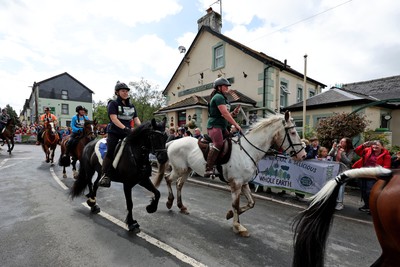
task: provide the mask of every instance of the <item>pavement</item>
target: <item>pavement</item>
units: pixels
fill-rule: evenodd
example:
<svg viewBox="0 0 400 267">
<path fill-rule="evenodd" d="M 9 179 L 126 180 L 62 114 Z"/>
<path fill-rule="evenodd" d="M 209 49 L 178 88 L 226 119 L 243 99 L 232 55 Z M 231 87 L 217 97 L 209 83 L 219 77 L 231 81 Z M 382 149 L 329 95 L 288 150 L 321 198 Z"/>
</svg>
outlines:
<svg viewBox="0 0 400 267">
<path fill-rule="evenodd" d="M 257 188 L 251 184 L 252 193 L 254 198 L 261 200 L 275 202 L 296 207 L 303 209 L 307 208 L 310 202 L 307 197 L 303 198 L 298 197 L 295 193 L 288 190 L 282 194 L 282 189 L 271 188 L 271 190 L 261 186 Z M 362 222 L 372 223 L 372 216 L 364 212 L 358 210 L 359 207 L 363 206 L 363 202 L 361 199 L 361 193 L 359 188 L 357 187 L 346 185 L 344 197 L 344 209 L 335 212 L 335 216 L 343 217 L 344 218 Z M 216 188 L 223 190 L 230 191 L 229 187 L 223 182 L 218 179 L 205 178 L 201 176 L 193 175 L 187 180 L 190 182 L 205 186 Z"/>
</svg>

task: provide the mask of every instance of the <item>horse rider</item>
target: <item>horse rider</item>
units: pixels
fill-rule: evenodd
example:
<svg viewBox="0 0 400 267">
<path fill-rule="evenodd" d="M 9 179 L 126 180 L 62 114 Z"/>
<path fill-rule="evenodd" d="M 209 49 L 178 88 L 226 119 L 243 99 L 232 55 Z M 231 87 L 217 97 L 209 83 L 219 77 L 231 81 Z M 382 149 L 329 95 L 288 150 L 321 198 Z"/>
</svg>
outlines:
<svg viewBox="0 0 400 267">
<path fill-rule="evenodd" d="M 6 127 L 7 124 L 9 119 L 10 119 L 10 117 L 7 113 L 6 107 L 5 109 L 4 107 L 1 111 L 0 120 L 0 135 L 3 132 Z"/>
<path fill-rule="evenodd" d="M 103 161 L 102 170 L 102 176 L 98 186 L 106 187 L 110 187 L 111 183 L 110 175 L 115 149 L 119 141 L 125 138 L 130 133 L 132 128 L 136 125 L 139 126 L 141 122 L 137 115 L 136 107 L 130 102 L 129 94 L 130 88 L 124 83 L 118 81 L 115 87 L 114 92 L 117 97 L 116 100 L 109 101 L 107 108 L 108 116 L 110 120 L 106 130 L 107 134 L 107 151 Z"/>
<path fill-rule="evenodd" d="M 66 149 L 65 153 L 62 157 L 68 156 L 70 151 L 72 151 L 79 142 L 79 140 L 84 130 L 84 126 L 85 122 L 89 120 L 88 116 L 86 115 L 87 111 L 88 110 L 84 107 L 80 105 L 76 106 L 76 110 L 77 114 L 73 116 L 71 120 L 71 124 L 72 132 L 68 141 L 66 144 Z"/>
<path fill-rule="evenodd" d="M 49 122 L 53 122 L 55 127 L 58 125 L 58 121 L 57 117 L 53 114 L 51 112 L 49 107 L 46 107 L 45 109 L 45 113 L 40 116 L 39 121 L 40 128 L 37 135 L 37 140 L 36 145 L 39 145 L 44 142 L 43 137 L 44 130 Z"/>
<path fill-rule="evenodd" d="M 207 124 L 207 130 L 208 134 L 212 140 L 213 145 L 210 149 L 207 157 L 206 168 L 205 172 L 204 177 L 209 177 L 214 174 L 213 168 L 220 151 L 223 146 L 223 139 L 229 136 L 229 131 L 227 130 L 228 124 L 234 125 L 239 132 L 241 132 L 241 128 L 239 124 L 234 120 L 233 116 L 236 116 L 239 112 L 240 106 L 236 107 L 233 112 L 229 113 L 230 107 L 229 102 L 224 94 L 229 93 L 229 86 L 231 86 L 230 82 L 226 78 L 221 77 L 214 80 L 214 89 L 211 95 L 211 99 L 208 107 L 209 109 L 209 116 Z"/>
</svg>

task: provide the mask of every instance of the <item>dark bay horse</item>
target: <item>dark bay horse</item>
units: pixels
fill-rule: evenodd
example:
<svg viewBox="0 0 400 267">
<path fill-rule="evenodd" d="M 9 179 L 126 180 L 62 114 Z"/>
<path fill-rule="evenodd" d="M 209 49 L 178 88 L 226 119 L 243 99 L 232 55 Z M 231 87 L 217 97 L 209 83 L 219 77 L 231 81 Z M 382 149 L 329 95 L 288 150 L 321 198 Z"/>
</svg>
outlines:
<svg viewBox="0 0 400 267">
<path fill-rule="evenodd" d="M 66 168 L 72 164 L 73 175 L 74 179 L 77 175 L 76 168 L 76 162 L 81 159 L 82 153 L 85 146 L 87 144 L 91 141 L 97 136 L 96 131 L 96 125 L 97 125 L 96 121 L 87 120 L 84 124 L 83 131 L 80 136 L 78 142 L 75 146 L 69 153 L 66 157 L 63 157 L 66 151 L 66 145 L 70 138 L 70 135 L 63 138 L 61 142 L 61 152 L 59 160 L 59 165 L 63 167 L 63 178 L 67 178 L 66 172 Z"/>
<path fill-rule="evenodd" d="M 328 181 L 326 185 L 313 197 L 310 205 L 305 211 L 301 212 L 294 222 L 294 248 L 293 267 L 316 266 L 323 266 L 326 242 L 333 218 L 333 215 L 340 186 L 352 179 L 359 178 L 359 179 L 372 178 L 378 179 L 371 191 L 369 202 L 371 213 L 376 234 L 382 250 L 382 255 L 370 266 L 391 267 L 400 265 L 400 170 L 391 170 L 378 167 L 373 168 L 365 168 L 348 170 L 338 175 L 335 179 Z"/>
<path fill-rule="evenodd" d="M 46 162 L 48 163 L 50 162 L 52 166 L 54 162 L 54 156 L 59 140 L 59 135 L 55 128 L 54 123 L 48 121 L 45 127 L 43 135 L 43 139 L 42 148 L 45 153 L 46 158 Z"/>
<path fill-rule="evenodd" d="M 155 154 L 159 162 L 166 162 L 165 144 L 167 137 L 165 130 L 165 121 L 158 123 L 153 119 L 151 122 L 142 123 L 139 127 L 135 128 L 124 140 L 125 144 L 122 150 L 121 156 L 112 176 L 112 181 L 122 183 L 128 211 L 126 221 L 129 231 L 138 232 L 140 231 L 138 222 L 133 219 L 132 211 L 133 207 L 131 191 L 136 184 L 140 185 L 153 193 L 154 197 L 151 202 L 146 208 L 148 213 L 152 213 L 157 210 L 160 193 L 154 186 L 150 178 L 152 169 L 149 160 L 149 153 Z M 96 203 L 96 194 L 101 173 L 101 166 L 98 155 L 96 153 L 96 144 L 102 140 L 93 140 L 85 146 L 80 163 L 79 173 L 70 191 L 71 198 L 74 198 L 84 193 L 86 186 L 90 192 L 85 196 L 88 198 L 87 203 L 91 208 L 92 213 L 96 213 L 100 212 L 100 208 Z M 93 185 L 92 178 L 96 171 L 98 175 Z M 118 152 L 115 157 L 118 158 Z"/>
<path fill-rule="evenodd" d="M 4 146 L 4 144 L 7 144 L 8 148 L 7 153 L 8 151 L 10 155 L 14 147 L 15 126 L 13 119 L 9 118 L 11 119 L 8 119 L 7 123 L 2 133 L 0 133 L 0 137 L 3 141 L 2 146 Z"/>
</svg>

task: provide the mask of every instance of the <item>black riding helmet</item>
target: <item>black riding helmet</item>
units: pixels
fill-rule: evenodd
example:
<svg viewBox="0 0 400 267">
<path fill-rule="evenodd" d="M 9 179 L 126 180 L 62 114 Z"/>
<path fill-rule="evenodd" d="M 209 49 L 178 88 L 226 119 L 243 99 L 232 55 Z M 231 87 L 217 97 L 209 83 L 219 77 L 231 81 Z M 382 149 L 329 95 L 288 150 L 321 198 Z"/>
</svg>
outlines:
<svg viewBox="0 0 400 267">
<path fill-rule="evenodd" d="M 86 109 L 82 106 L 80 105 L 76 107 L 76 110 L 77 114 L 80 110 L 84 110 Z"/>
<path fill-rule="evenodd" d="M 219 78 L 217 78 L 214 82 L 214 89 L 218 89 L 218 86 L 226 85 L 227 86 L 231 86 L 230 82 L 225 78 L 221 77 Z"/>
<path fill-rule="evenodd" d="M 118 91 L 122 89 L 124 89 L 130 91 L 130 88 L 124 83 L 122 83 L 118 81 L 116 85 L 115 86 L 115 93 L 116 95 Z"/>
</svg>

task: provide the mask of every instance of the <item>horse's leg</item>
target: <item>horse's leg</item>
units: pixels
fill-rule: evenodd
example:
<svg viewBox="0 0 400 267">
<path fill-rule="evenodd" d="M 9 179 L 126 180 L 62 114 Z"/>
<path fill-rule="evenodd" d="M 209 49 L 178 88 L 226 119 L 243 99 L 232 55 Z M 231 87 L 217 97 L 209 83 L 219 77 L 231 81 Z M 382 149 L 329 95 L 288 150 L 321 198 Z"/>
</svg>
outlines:
<svg viewBox="0 0 400 267">
<path fill-rule="evenodd" d="M 146 207 L 147 212 L 149 213 L 153 213 L 157 211 L 158 204 L 160 197 L 161 194 L 160 193 L 151 181 L 150 178 L 148 178 L 143 180 L 138 184 L 150 191 L 154 194 L 154 196 L 151 200 L 150 204 L 147 206 Z"/>
<path fill-rule="evenodd" d="M 63 178 L 67 178 L 66 172 L 66 168 L 64 165 L 63 167 Z"/>
<path fill-rule="evenodd" d="M 249 235 L 248 231 L 245 227 L 240 224 L 239 216 L 240 202 L 240 194 L 242 189 L 242 185 L 234 183 L 234 181 L 230 182 L 232 202 L 233 213 L 233 231 L 243 237 L 248 237 Z M 232 212 L 230 209 L 227 214 L 226 218 L 229 219 L 230 213 Z"/>
<path fill-rule="evenodd" d="M 174 200 L 174 196 L 172 188 L 172 180 L 173 180 L 171 176 L 172 172 L 171 173 L 165 176 L 166 183 L 168 191 L 168 199 L 166 205 L 168 209 L 171 209 Z"/>
<path fill-rule="evenodd" d="M 189 171 L 187 171 L 178 179 L 176 184 L 177 194 L 177 206 L 180 208 L 181 212 L 181 213 L 188 214 L 190 214 L 189 213 L 186 206 L 183 205 L 182 198 L 182 190 L 183 186 L 189 175 Z"/>
<path fill-rule="evenodd" d="M 78 174 L 77 170 L 76 169 L 76 165 L 77 159 L 74 157 L 72 157 L 72 162 L 71 162 L 73 174 L 73 177 L 75 180 Z"/>
<path fill-rule="evenodd" d="M 128 227 L 128 231 L 136 233 L 140 232 L 140 226 L 137 221 L 133 219 L 132 208 L 133 210 L 133 205 L 131 192 L 132 186 L 131 186 L 126 183 L 123 184 L 123 185 L 126 202 L 128 213 L 125 221 Z"/>
<path fill-rule="evenodd" d="M 255 203 L 255 202 L 251 193 L 251 192 L 250 188 L 248 184 L 242 186 L 242 190 L 241 191 L 246 198 L 247 200 L 247 205 L 243 206 L 240 207 L 238 211 L 238 215 L 240 215 L 246 211 L 254 207 Z M 231 210 L 227 212 L 226 218 L 229 219 L 233 217 L 233 211 Z"/>
<path fill-rule="evenodd" d="M 55 147 L 51 149 L 51 156 L 50 161 L 51 165 L 54 165 L 54 158 L 56 147 Z"/>
</svg>

